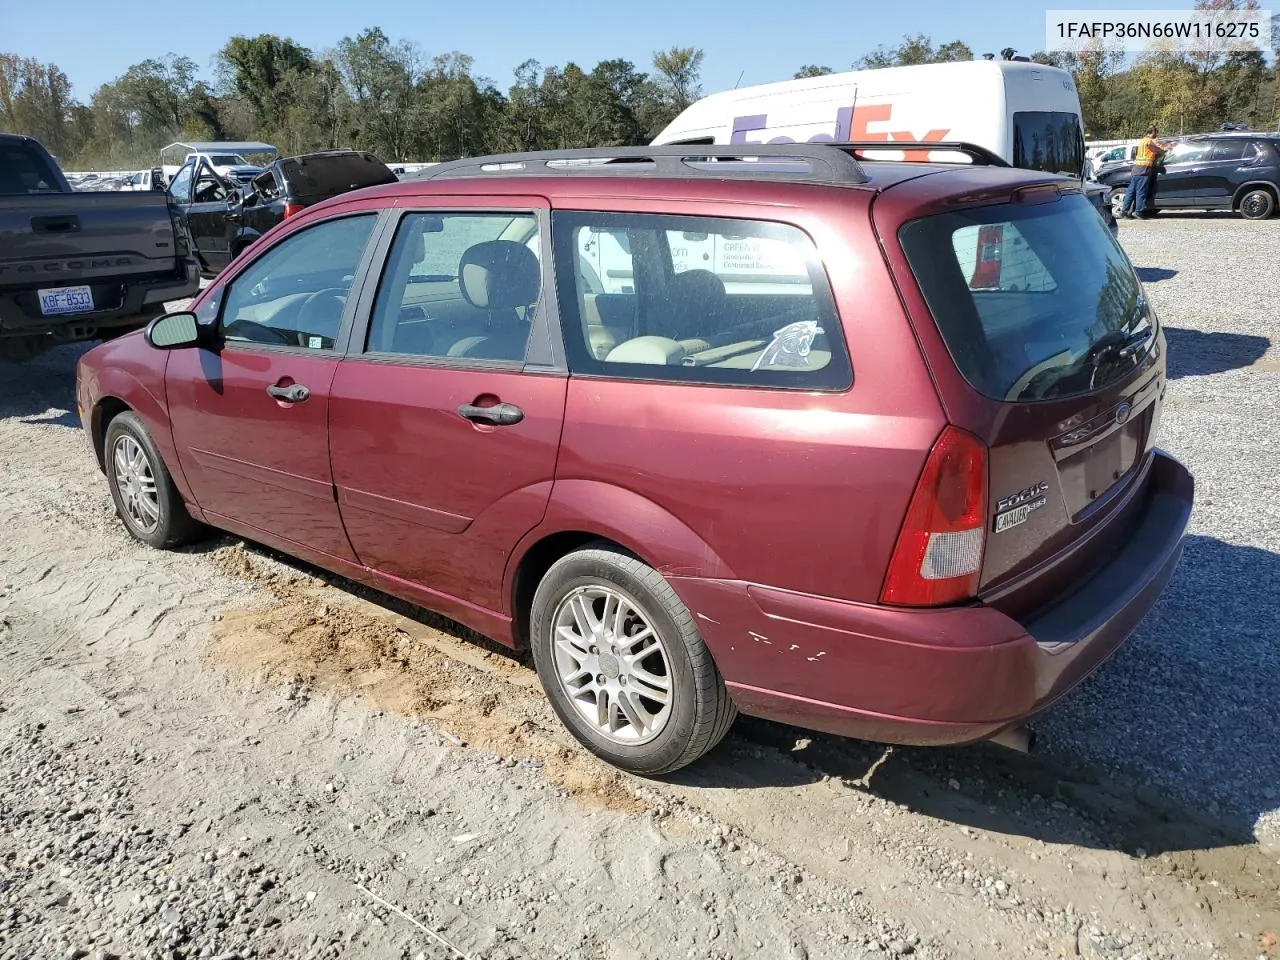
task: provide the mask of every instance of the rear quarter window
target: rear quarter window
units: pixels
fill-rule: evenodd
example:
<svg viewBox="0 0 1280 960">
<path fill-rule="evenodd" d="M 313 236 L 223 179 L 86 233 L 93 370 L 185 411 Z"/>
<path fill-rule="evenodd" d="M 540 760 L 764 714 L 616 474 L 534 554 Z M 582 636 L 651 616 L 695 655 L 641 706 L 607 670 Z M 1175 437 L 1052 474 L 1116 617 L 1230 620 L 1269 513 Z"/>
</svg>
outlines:
<svg viewBox="0 0 1280 960">
<path fill-rule="evenodd" d="M 571 371 L 576 374 L 695 383 L 839 391 L 852 385 L 852 371 L 832 293 L 816 248 L 808 235 L 793 225 L 755 221 L 648 214 L 611 214 L 560 211 L 554 214 L 552 232 L 560 304 Z"/>
</svg>

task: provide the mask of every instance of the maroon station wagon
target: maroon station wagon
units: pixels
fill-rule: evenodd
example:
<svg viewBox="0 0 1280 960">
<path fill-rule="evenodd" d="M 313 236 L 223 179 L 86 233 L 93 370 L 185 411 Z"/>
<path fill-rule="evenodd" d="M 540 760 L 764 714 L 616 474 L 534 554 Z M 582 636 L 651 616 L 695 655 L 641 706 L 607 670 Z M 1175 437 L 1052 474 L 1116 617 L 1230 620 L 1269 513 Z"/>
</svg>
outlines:
<svg viewBox="0 0 1280 960">
<path fill-rule="evenodd" d="M 216 526 L 441 613 L 513 648 L 529 646 L 553 708 L 583 745 L 621 768 L 648 775 L 671 771 L 700 757 L 723 737 L 738 712 L 874 741 L 927 746 L 1016 739 L 1024 724 L 1109 658 L 1153 604 L 1177 565 L 1194 495 L 1189 472 L 1154 446 L 1166 382 L 1165 336 L 1130 264 L 1075 181 L 1006 167 L 979 149 L 956 143 L 954 163 L 875 160 L 866 144 L 762 147 L 664 147 L 507 156 L 442 164 L 423 178 L 342 195 L 283 222 L 229 267 L 191 308 L 88 352 L 78 365 L 78 409 L 124 525 L 141 542 L 172 548 Z"/>
</svg>

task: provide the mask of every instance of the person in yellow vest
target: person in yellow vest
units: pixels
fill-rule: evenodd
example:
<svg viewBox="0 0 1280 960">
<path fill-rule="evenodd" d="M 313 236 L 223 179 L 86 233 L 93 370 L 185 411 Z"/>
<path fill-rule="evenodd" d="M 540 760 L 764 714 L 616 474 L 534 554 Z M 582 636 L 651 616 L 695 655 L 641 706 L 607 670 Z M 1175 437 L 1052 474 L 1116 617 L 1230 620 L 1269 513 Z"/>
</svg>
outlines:
<svg viewBox="0 0 1280 960">
<path fill-rule="evenodd" d="M 1159 157 L 1168 151 L 1169 147 L 1157 140 L 1157 128 L 1153 126 L 1148 129 L 1138 147 L 1128 187 L 1126 191 L 1121 213 L 1122 218 L 1134 219 L 1140 217 L 1146 210 L 1151 190 L 1155 180 Z"/>
</svg>

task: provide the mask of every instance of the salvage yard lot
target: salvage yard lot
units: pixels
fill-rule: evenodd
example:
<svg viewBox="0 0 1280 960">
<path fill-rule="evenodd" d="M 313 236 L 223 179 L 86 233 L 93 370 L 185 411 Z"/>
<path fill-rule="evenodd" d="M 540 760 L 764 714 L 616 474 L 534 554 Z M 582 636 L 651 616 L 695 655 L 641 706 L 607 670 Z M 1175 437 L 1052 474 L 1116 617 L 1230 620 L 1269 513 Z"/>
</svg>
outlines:
<svg viewBox="0 0 1280 960">
<path fill-rule="evenodd" d="M 553 718 L 526 663 L 462 637 L 459 630 L 249 545 L 219 537 L 178 555 L 153 552 L 127 539 L 77 425 L 72 394 L 75 348 L 60 349 L 24 367 L 0 366 L 0 956 L 318 956 L 518 958 L 810 957 L 1278 958 L 1280 925 L 1280 345 L 1280 222 L 1170 214 L 1120 228 L 1168 334 L 1171 378 L 1159 440 L 1197 475 L 1197 508 L 1182 564 L 1160 603 L 1113 661 L 1037 724 L 1041 748 L 1029 759 L 993 747 L 894 751 L 864 785 L 881 749 L 745 719 L 707 760 L 662 783 L 619 776 L 575 746 Z"/>
</svg>

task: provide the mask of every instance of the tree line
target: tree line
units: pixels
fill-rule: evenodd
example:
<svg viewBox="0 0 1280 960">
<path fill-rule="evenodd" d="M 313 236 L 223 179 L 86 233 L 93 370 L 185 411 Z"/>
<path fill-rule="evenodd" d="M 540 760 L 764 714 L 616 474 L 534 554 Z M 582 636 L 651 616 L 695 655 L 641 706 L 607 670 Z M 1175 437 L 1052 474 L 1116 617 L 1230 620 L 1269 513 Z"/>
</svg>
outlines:
<svg viewBox="0 0 1280 960">
<path fill-rule="evenodd" d="M 339 147 L 367 149 L 387 161 L 429 161 L 499 152 L 647 143 L 684 108 L 701 96 L 702 49 L 677 46 L 654 54 L 648 71 L 625 59 L 602 60 L 588 71 L 573 63 L 551 67 L 530 59 L 516 67 L 507 91 L 474 72 L 472 57 L 456 52 L 428 58 L 412 41 L 394 41 L 374 26 L 320 54 L 284 36 L 233 36 L 217 55 L 213 79 L 203 78 L 191 58 L 173 54 L 140 62 L 93 92 L 87 103 L 74 99 L 67 76 L 57 65 L 0 52 L 0 130 L 28 134 L 42 141 L 67 169 L 131 169 L 156 164 L 159 148 L 174 140 L 266 140 L 286 155 Z M 1261 53 L 1152 53 L 1132 59 L 1101 48 L 1072 53 L 1035 53 L 1030 59 L 1066 68 L 1074 75 L 1090 140 L 1137 136 L 1154 121 L 1168 134 L 1210 131 L 1225 122 L 1244 122 L 1259 130 L 1280 128 L 1280 67 L 1268 64 Z M 859 69 L 976 59 L 974 50 L 959 40 L 935 45 L 927 35 L 915 35 L 892 47 L 879 47 L 850 66 Z M 801 66 L 796 78 L 834 73 L 829 66 Z M 1198 5 L 1253 4 L 1258 0 L 1198 0 Z M 1008 48 L 985 57 L 1013 58 L 1018 52 Z"/>
</svg>

